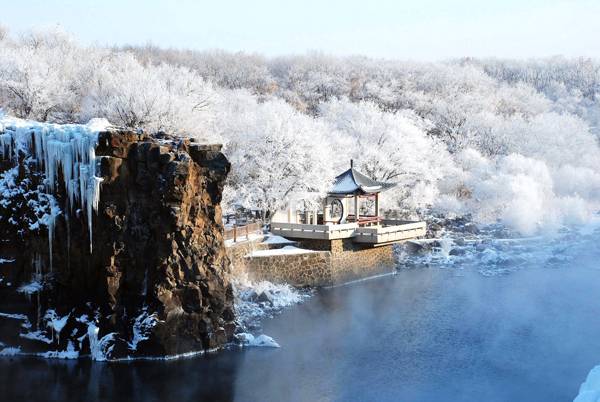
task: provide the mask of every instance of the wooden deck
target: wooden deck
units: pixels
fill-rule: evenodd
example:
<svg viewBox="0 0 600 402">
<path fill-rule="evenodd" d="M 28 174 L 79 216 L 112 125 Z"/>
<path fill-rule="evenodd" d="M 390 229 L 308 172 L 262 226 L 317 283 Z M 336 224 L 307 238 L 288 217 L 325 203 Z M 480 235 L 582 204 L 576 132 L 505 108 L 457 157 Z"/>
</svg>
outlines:
<svg viewBox="0 0 600 402">
<path fill-rule="evenodd" d="M 281 223 L 275 222 L 271 223 L 271 231 L 273 234 L 293 239 L 316 239 L 331 240 L 347 238 L 352 238 L 354 242 L 373 245 L 373 246 L 382 245 L 405 241 L 419 237 L 424 236 L 426 232 L 426 223 L 422 221 L 416 222 L 384 220 L 375 225 L 365 226 L 361 222 L 357 223 L 315 225 L 291 223 Z"/>
</svg>

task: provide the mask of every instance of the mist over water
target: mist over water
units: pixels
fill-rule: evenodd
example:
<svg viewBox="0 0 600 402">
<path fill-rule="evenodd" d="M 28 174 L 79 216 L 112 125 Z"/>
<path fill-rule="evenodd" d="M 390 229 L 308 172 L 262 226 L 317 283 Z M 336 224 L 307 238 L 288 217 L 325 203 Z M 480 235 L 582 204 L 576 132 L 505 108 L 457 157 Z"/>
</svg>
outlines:
<svg viewBox="0 0 600 402">
<path fill-rule="evenodd" d="M 575 397 L 589 370 L 600 362 L 600 252 L 598 231 L 592 227 L 582 230 L 565 230 L 554 235 L 527 239 L 497 239 L 480 235 L 471 239 L 450 239 L 431 252 L 403 257 L 403 263 L 397 274 L 316 292 L 309 300 L 262 322 L 262 331 L 275 339 L 282 348 L 232 348 L 215 354 L 173 361 L 138 361 L 127 363 L 99 363 L 86 360 L 68 361 L 26 358 L 0 359 L 0 393 L 7 399 L 59 401 L 73 399 L 98 400 L 102 399 L 158 401 L 177 400 L 272 401 L 393 401 L 570 401 Z"/>
</svg>

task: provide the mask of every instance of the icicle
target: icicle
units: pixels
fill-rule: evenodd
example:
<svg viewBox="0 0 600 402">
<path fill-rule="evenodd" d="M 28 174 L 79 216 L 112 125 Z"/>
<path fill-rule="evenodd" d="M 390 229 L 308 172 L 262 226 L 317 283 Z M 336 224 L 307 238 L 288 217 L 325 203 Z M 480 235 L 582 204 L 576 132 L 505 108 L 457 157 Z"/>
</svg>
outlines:
<svg viewBox="0 0 600 402">
<path fill-rule="evenodd" d="M 67 213 L 63 216 L 65 216 L 66 229 L 67 233 L 67 272 L 70 272 L 70 256 L 71 240 L 70 221 L 69 217 L 69 213 Z"/>
<path fill-rule="evenodd" d="M 148 281 L 148 269 L 147 267 L 144 274 L 144 278 L 142 286 L 142 296 L 146 296 L 147 295 Z"/>
<path fill-rule="evenodd" d="M 54 271 L 53 270 L 53 242 L 54 238 L 55 222 L 58 215 L 60 215 L 61 211 L 56 201 L 53 197 L 49 197 L 50 205 L 50 214 L 46 214 L 43 219 L 48 229 L 49 253 L 49 262 L 50 272 Z"/>
<path fill-rule="evenodd" d="M 13 143 L 12 135 L 9 133 L 3 133 L 5 134 L 0 134 L 0 153 L 4 159 L 8 159 L 11 158 L 12 154 L 12 141 Z"/>
<path fill-rule="evenodd" d="M 41 314 L 42 312 L 40 298 L 40 292 L 37 292 L 37 311 L 36 330 L 40 330 L 41 320 Z M 35 266 L 36 274 L 38 271 L 41 277 L 42 274 L 42 257 L 40 254 L 36 253 L 33 257 L 34 258 L 33 265 Z"/>
<path fill-rule="evenodd" d="M 50 195 L 55 192 L 60 171 L 67 195 L 66 200 L 66 213 L 72 213 L 77 205 L 86 212 L 90 246 L 90 254 L 92 250 L 93 213 L 98 210 L 101 178 L 96 177 L 96 166 L 97 162 L 95 151 L 98 140 L 98 132 L 105 129 L 109 124 L 105 119 L 93 119 L 86 125 L 61 125 L 37 123 L 16 119 L 0 119 L 2 126 L 6 126 L 7 133 L 0 134 L 0 152 L 3 158 L 13 153 L 18 156 L 19 149 L 28 154 L 34 153 L 39 168 L 45 172 L 45 185 Z M 52 247 L 55 219 L 60 211 L 56 205 L 58 212 L 53 209 L 44 221 L 48 224 L 49 238 L 50 266 L 52 266 Z"/>
<path fill-rule="evenodd" d="M 100 191 L 100 184 L 103 179 L 95 176 L 91 177 L 92 182 L 91 186 L 87 187 L 90 192 L 87 197 L 87 214 L 89 235 L 90 249 L 90 254 L 92 251 L 92 235 L 93 211 L 97 211 L 99 205 Z"/>
</svg>

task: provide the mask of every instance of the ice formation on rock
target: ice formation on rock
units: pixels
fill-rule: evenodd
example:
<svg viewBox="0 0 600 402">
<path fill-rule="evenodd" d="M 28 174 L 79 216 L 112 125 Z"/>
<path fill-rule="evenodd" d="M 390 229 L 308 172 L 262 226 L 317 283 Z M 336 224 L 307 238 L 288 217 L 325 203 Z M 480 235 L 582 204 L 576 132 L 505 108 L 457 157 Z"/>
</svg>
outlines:
<svg viewBox="0 0 600 402">
<path fill-rule="evenodd" d="M 259 335 L 255 337 L 255 336 L 249 333 L 241 333 L 236 335 L 237 338 L 241 345 L 245 346 L 254 347 L 266 347 L 279 348 L 280 346 L 273 338 L 268 336 L 264 334 Z"/>
<path fill-rule="evenodd" d="M 92 247 L 92 214 L 98 208 L 101 178 L 96 176 L 97 162 L 95 152 L 99 132 L 106 129 L 110 124 L 104 119 L 93 119 L 86 125 L 41 123 L 6 117 L 0 117 L 0 156 L 4 159 L 12 159 L 16 162 L 20 156 L 29 156 L 35 159 L 35 163 L 45 176 L 44 183 L 48 194 L 54 194 L 58 185 L 63 184 L 67 194 L 65 209 L 67 214 L 73 212 L 76 207 L 86 212 L 91 253 Z M 52 265 L 52 247 L 55 219 L 62 211 L 56 202 L 51 202 L 51 211 L 39 222 L 48 226 L 50 255 L 50 265 Z"/>
<path fill-rule="evenodd" d="M 98 335 L 100 331 L 99 327 L 93 322 L 88 323 L 88 337 L 90 345 L 90 353 L 93 360 L 100 361 L 105 361 L 109 359 L 112 352 L 114 348 L 114 341 L 116 337 L 117 333 L 109 333 L 98 340 Z"/>
<path fill-rule="evenodd" d="M 149 339 L 149 333 L 152 329 L 157 323 L 158 319 L 156 314 L 149 314 L 146 307 L 142 309 L 142 313 L 135 319 L 133 327 L 133 337 L 131 341 L 127 344 L 131 350 L 137 350 L 138 344 L 143 341 Z"/>
</svg>

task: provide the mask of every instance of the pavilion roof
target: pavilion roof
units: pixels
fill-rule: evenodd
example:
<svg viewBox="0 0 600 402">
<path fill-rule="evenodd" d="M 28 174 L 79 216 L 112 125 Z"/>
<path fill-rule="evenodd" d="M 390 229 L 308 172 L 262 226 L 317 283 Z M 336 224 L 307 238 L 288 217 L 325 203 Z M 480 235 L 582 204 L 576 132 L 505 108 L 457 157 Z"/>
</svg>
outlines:
<svg viewBox="0 0 600 402">
<path fill-rule="evenodd" d="M 328 194 L 343 195 L 354 195 L 359 194 L 359 195 L 379 193 L 395 186 L 397 183 L 389 183 L 377 181 L 370 178 L 361 173 L 352 167 L 336 177 L 334 184 Z"/>
</svg>

